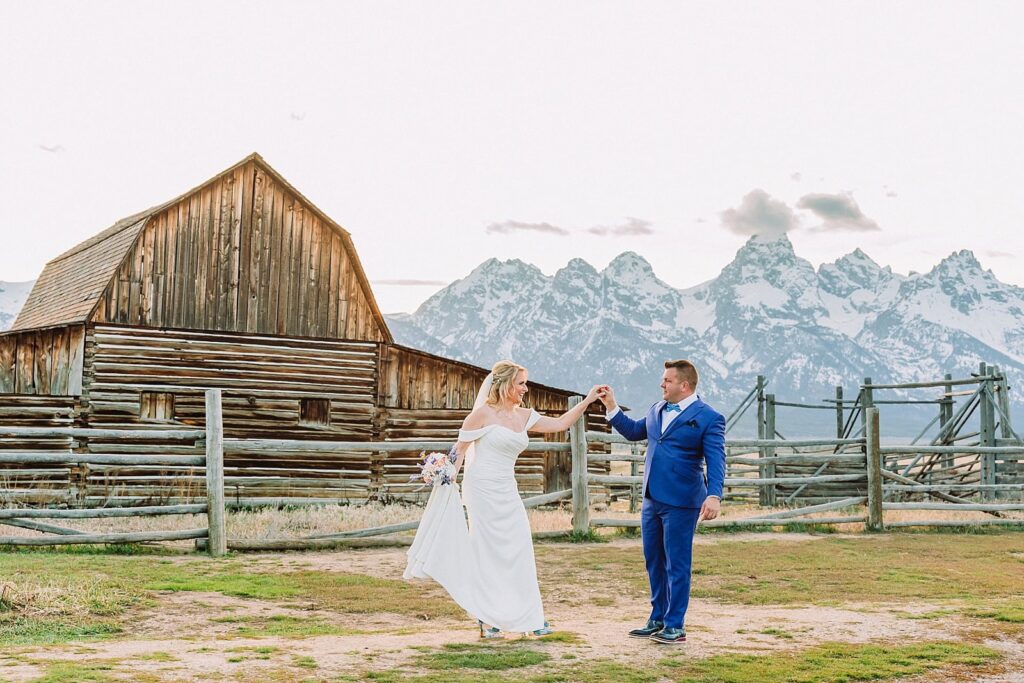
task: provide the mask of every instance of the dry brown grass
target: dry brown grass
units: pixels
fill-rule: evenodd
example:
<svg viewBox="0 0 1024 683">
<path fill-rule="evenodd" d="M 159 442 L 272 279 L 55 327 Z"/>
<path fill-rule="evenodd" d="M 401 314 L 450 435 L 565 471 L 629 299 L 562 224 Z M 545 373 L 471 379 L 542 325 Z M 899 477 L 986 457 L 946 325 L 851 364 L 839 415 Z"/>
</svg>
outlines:
<svg viewBox="0 0 1024 683">
<path fill-rule="evenodd" d="M 418 520 L 422 512 L 422 507 L 400 504 L 371 504 L 364 505 L 326 506 L 280 509 L 231 510 L 227 516 L 228 537 L 240 539 L 277 539 L 336 533 Z M 118 518 L 79 520 L 38 520 L 89 533 L 107 533 L 200 528 L 207 526 L 205 514 L 150 517 Z M 980 512 L 901 510 L 885 512 L 885 521 L 936 520 L 961 521 L 968 525 L 972 520 L 992 519 L 990 515 Z M 559 508 L 527 511 L 531 526 L 534 532 L 566 531 L 571 528 L 571 511 L 567 504 Z M 756 505 L 727 503 L 723 508 L 722 519 L 739 519 L 757 517 L 767 510 Z M 593 515 L 606 518 L 636 519 L 639 515 L 628 513 L 628 501 L 621 500 L 609 505 L 599 505 Z M 39 532 L 3 525 L 2 535 L 21 536 L 39 536 Z M 864 524 L 833 524 L 835 532 L 856 534 L 864 531 Z M 1024 521 L 1024 513 L 1003 513 L 1005 517 Z M 817 517 L 836 516 L 837 510 L 808 517 L 810 523 Z M 191 546 L 191 542 L 179 542 L 170 545 L 182 548 Z M 862 508 L 841 514 L 862 514 Z M 600 533 L 613 535 L 613 529 L 605 529 Z M 395 536 L 410 536 L 413 531 Z"/>
</svg>

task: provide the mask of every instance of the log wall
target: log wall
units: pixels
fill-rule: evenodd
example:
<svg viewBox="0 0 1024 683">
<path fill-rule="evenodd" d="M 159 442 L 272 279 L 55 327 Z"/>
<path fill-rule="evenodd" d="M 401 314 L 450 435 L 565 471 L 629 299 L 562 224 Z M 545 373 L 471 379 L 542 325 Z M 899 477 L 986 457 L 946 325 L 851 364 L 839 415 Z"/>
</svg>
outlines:
<svg viewBox="0 0 1024 683">
<path fill-rule="evenodd" d="M 57 464 L 51 465 L 0 463 L 0 506 L 32 504 L 62 503 L 67 501 L 72 481 L 80 481 L 80 474 L 74 466 Z M 73 397 L 36 396 L 9 394 L 0 394 L 0 426 L 49 427 L 69 427 L 75 425 L 77 412 L 77 399 Z M 0 439 L 0 454 L 24 452 L 45 453 L 70 453 L 73 446 L 71 438 L 57 438 L 21 437 L 16 439 Z"/>
<path fill-rule="evenodd" d="M 232 439 L 261 438 L 340 441 L 392 441 L 437 440 L 454 442 L 486 370 L 391 344 L 214 332 L 158 329 L 106 324 L 90 327 L 84 338 L 82 363 L 84 378 L 75 423 L 81 426 L 140 429 L 205 426 L 205 388 L 222 388 L 225 437 Z M 418 470 L 419 449 L 386 453 L 230 452 L 225 459 L 226 496 L 229 502 L 299 498 L 323 500 L 418 499 L 424 495 L 408 478 Z M 145 504 L 200 501 L 206 493 L 202 468 L 178 466 L 134 466 L 94 465 L 54 468 L 48 475 L 64 500 L 79 505 L 98 505 L 112 500 Z M 570 478 L 567 453 L 524 453 L 517 466 L 517 477 L 523 494 L 560 490 Z M 202 455 L 202 448 L 192 443 L 92 438 L 80 446 L 91 453 L 131 455 L 163 454 Z M 568 394 L 532 383 L 527 400 L 542 413 L 555 416 L 565 409 Z M 329 424 L 307 424 L 303 418 L 303 401 L 312 399 L 329 402 Z M 592 415 L 593 429 L 608 429 L 601 417 Z M 10 407 L 11 418 L 23 414 L 20 407 Z M 551 441 L 565 441 L 565 434 L 549 437 Z M 172 410 L 173 420 L 162 419 Z"/>
</svg>

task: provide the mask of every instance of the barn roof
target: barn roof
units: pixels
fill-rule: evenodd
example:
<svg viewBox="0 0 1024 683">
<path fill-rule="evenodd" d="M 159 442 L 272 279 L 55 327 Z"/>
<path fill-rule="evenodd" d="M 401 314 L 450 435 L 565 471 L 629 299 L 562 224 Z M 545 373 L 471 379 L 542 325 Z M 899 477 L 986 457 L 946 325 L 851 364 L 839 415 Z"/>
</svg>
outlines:
<svg viewBox="0 0 1024 683">
<path fill-rule="evenodd" d="M 113 225 L 56 257 L 46 264 L 10 330 L 17 330 L 85 323 L 89 320 L 120 265 L 131 252 L 137 238 L 148 220 L 166 208 L 228 175 L 244 164 L 254 162 L 277 182 L 293 193 L 317 214 L 329 226 L 340 233 L 348 249 L 355 272 L 384 339 L 393 341 L 351 240 L 351 235 L 292 186 L 257 153 L 253 153 L 224 171 L 173 199 L 118 221 Z"/>
</svg>

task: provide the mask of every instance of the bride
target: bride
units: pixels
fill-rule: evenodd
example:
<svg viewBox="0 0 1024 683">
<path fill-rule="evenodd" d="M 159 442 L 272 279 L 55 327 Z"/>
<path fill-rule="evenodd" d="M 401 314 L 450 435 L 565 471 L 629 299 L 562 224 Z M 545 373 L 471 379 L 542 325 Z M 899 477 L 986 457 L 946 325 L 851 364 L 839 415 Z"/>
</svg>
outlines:
<svg viewBox="0 0 1024 683">
<path fill-rule="evenodd" d="M 456 602 L 478 621 L 482 638 L 499 637 L 506 631 L 538 636 L 553 632 L 544 618 L 529 523 L 517 486 L 513 465 L 529 443 L 527 431 L 539 434 L 565 432 L 597 398 L 597 386 L 592 389 L 582 402 L 557 418 L 547 417 L 521 406 L 528 389 L 526 368 L 505 360 L 497 362 L 482 384 L 473 409 L 459 431 L 455 472 L 466 462 L 461 499 L 458 484 L 446 485 L 435 483 L 408 556 L 404 578 L 432 578 L 442 585 Z"/>
</svg>

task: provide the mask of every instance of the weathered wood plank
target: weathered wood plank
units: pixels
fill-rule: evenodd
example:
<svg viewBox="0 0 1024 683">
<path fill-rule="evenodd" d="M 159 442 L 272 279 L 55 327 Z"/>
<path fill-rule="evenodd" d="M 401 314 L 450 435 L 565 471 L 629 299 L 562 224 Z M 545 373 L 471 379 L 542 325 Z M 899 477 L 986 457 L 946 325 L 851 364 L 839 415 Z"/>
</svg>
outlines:
<svg viewBox="0 0 1024 683">
<path fill-rule="evenodd" d="M 0 393 L 14 393 L 17 389 L 17 348 L 21 335 L 9 335 L 0 338 Z"/>
<path fill-rule="evenodd" d="M 180 504 L 177 505 L 143 506 L 135 507 L 70 509 L 0 509 L 0 519 L 22 518 L 27 519 L 47 518 L 52 519 L 81 519 L 134 517 L 185 514 L 202 514 L 207 512 L 207 504 Z"/>
<path fill-rule="evenodd" d="M 19 334 L 19 341 L 15 349 L 16 357 L 15 365 L 16 377 L 16 385 L 15 392 L 22 394 L 37 394 L 36 387 L 34 380 L 34 369 L 35 365 L 34 356 L 34 341 L 31 333 Z"/>
<path fill-rule="evenodd" d="M 322 246 L 321 240 L 322 232 L 322 226 L 315 216 L 310 216 L 307 238 L 309 245 L 308 263 L 305 268 L 304 277 L 304 287 L 306 291 L 306 323 L 303 328 L 305 335 L 316 337 L 323 336 L 321 331 L 318 317 L 320 285 L 320 265 Z"/>
<path fill-rule="evenodd" d="M 304 207 L 296 201 L 294 207 L 295 220 L 294 224 L 297 247 L 293 253 L 294 262 L 291 270 L 292 284 L 293 289 L 288 303 L 296 308 L 292 324 L 293 333 L 302 336 L 309 336 L 307 332 L 308 319 L 307 302 L 309 290 L 307 276 L 309 264 L 311 245 L 310 241 L 311 229 L 310 223 L 311 219 Z"/>
<path fill-rule="evenodd" d="M 264 198 L 264 184 L 265 176 L 253 165 L 250 170 L 251 186 L 251 200 L 248 217 L 243 217 L 243 228 L 249 235 L 246 245 L 248 256 L 246 271 L 247 277 L 239 279 L 244 285 L 240 295 L 239 317 L 245 322 L 238 329 L 245 332 L 256 332 L 258 327 L 262 274 L 266 252 L 266 237 L 263 224 Z M 245 303 L 243 310 L 242 303 L 243 299 Z"/>
<path fill-rule="evenodd" d="M 207 536 L 207 529 L 189 529 L 191 530 L 134 532 L 128 533 L 92 534 L 70 535 L 66 536 L 38 537 L 0 536 L 0 545 L 25 546 L 48 546 L 78 544 L 95 544 L 132 543 L 183 540 L 202 538 Z"/>
</svg>

